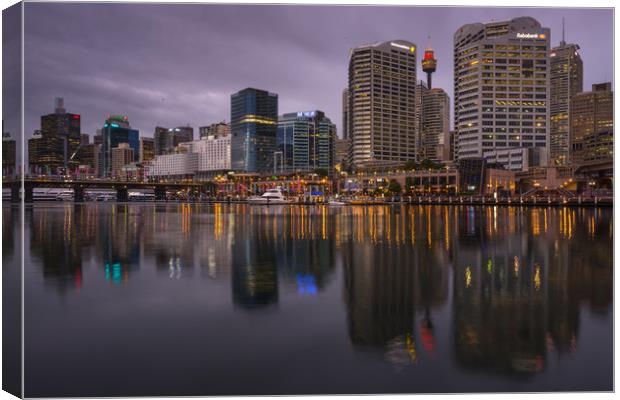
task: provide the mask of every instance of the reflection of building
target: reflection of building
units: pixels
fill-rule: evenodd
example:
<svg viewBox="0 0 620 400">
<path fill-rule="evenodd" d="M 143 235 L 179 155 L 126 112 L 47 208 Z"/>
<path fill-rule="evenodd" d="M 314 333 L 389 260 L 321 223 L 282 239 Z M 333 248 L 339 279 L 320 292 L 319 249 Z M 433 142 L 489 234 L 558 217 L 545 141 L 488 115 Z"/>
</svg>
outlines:
<svg viewBox="0 0 620 400">
<path fill-rule="evenodd" d="M 102 129 L 102 143 L 99 158 L 101 165 L 99 173 L 100 177 L 109 177 L 112 173 L 112 149 L 116 148 L 122 143 L 127 143 L 132 150 L 134 159 L 131 161 L 136 161 L 139 153 L 139 131 L 131 128 L 127 116 L 119 115 L 109 115 L 106 120 Z"/>
<path fill-rule="evenodd" d="M 278 110 L 278 94 L 252 88 L 247 88 L 231 95 L 231 168 L 236 171 L 252 173 L 273 173 L 274 152 L 276 151 L 276 141 Z"/>
<path fill-rule="evenodd" d="M 55 98 L 55 113 L 41 116 L 41 127 L 40 134 L 35 134 L 28 142 L 29 153 L 28 157 L 30 168 L 37 173 L 57 174 L 60 168 L 75 168 L 78 164 L 77 160 L 71 158 L 78 148 L 81 140 L 80 115 L 67 113 L 64 107 L 64 102 L 62 98 Z"/>
<path fill-rule="evenodd" d="M 580 93 L 573 97 L 570 106 L 570 162 L 576 166 L 595 161 L 606 160 L 612 160 L 613 150 L 613 92 L 611 88 L 611 83 L 592 84 L 592 91 Z"/>
<path fill-rule="evenodd" d="M 487 151 L 516 147 L 546 147 L 548 140 L 548 122 L 549 67 L 548 56 L 550 30 L 531 17 L 520 17 L 508 21 L 467 24 L 458 29 L 454 36 L 454 123 L 458 139 L 458 159 L 483 157 Z"/>
<path fill-rule="evenodd" d="M 277 148 L 275 159 L 275 171 L 283 173 L 311 173 L 323 168 L 331 177 L 334 166 L 334 145 L 336 134 L 336 126 L 320 111 L 310 111 L 285 114 L 279 117 L 276 142 Z"/>
<path fill-rule="evenodd" d="M 569 135 L 570 121 L 569 108 L 572 97 L 583 90 L 583 63 L 578 52 L 579 46 L 575 44 L 567 44 L 563 37 L 559 46 L 552 49 L 550 55 L 550 134 L 550 158 L 552 165 L 567 165 L 569 160 Z"/>
<path fill-rule="evenodd" d="M 349 62 L 349 85 L 351 129 L 346 133 L 352 140 L 352 162 L 357 168 L 375 165 L 400 165 L 416 156 L 416 114 L 415 110 L 416 86 L 416 45 L 410 42 L 401 40 L 395 40 L 377 44 L 360 46 L 351 50 Z"/>
</svg>

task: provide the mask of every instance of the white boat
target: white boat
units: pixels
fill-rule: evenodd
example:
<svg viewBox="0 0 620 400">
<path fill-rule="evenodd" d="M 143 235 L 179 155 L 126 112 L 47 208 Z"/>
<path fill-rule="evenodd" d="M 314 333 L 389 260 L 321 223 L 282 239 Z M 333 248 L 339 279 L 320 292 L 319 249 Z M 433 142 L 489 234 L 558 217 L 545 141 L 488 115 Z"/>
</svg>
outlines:
<svg viewBox="0 0 620 400">
<path fill-rule="evenodd" d="M 329 207 L 330 206 L 343 206 L 347 205 L 347 203 L 337 200 L 333 199 L 328 202 Z"/>
<path fill-rule="evenodd" d="M 74 198 L 73 190 L 68 190 L 58 193 L 58 194 L 56 198 L 57 200 L 64 201 L 72 201 Z"/>
<path fill-rule="evenodd" d="M 279 188 L 274 189 L 269 189 L 264 193 L 260 196 L 252 196 L 247 199 L 247 202 L 250 204 L 273 205 L 282 204 L 289 204 L 293 201 L 285 198 L 282 192 Z"/>
</svg>

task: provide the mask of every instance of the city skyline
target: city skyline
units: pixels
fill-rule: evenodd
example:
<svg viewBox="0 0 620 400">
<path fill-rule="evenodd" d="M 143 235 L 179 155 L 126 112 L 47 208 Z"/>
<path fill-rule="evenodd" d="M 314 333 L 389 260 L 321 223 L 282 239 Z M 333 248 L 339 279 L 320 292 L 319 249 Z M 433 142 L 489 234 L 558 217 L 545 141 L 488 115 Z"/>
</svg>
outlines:
<svg viewBox="0 0 620 400">
<path fill-rule="evenodd" d="M 280 101 L 279 114 L 304 110 L 321 109 L 337 124 L 338 136 L 342 135 L 341 94 L 347 83 L 347 67 L 350 49 L 364 44 L 397 39 L 410 40 L 423 52 L 429 37 L 439 64 L 433 78 L 433 86 L 444 89 L 453 101 L 452 36 L 465 23 L 495 21 L 529 15 L 551 30 L 551 47 L 556 47 L 561 39 L 562 16 L 566 22 L 566 42 L 579 44 L 584 62 L 584 87 L 604 81 L 613 81 L 611 36 L 601 33 L 611 31 L 612 14 L 610 9 L 490 8 L 457 7 L 293 6 L 153 5 L 107 4 L 99 10 L 97 4 L 58 4 L 28 3 L 26 7 L 25 73 L 27 77 L 25 91 L 25 139 L 30 138 L 39 125 L 40 115 L 51 113 L 50 104 L 55 96 L 65 97 L 67 111 L 82 115 L 82 131 L 92 135 L 102 127 L 106 114 L 125 113 L 142 135 L 152 137 L 155 126 L 178 126 L 188 124 L 195 127 L 230 119 L 230 95 L 247 86 L 278 93 Z M 118 28 L 111 33 L 101 29 L 102 21 L 116 19 Z M 5 130 L 16 135 L 15 121 L 5 120 Z M 324 23 L 324 29 L 316 31 L 313 23 L 319 17 Z M 418 78 L 425 79 L 421 65 L 417 65 Z M 439 16 L 444 23 L 439 26 L 430 22 Z M 68 19 L 78 22 L 70 25 L 57 22 Z M 256 29 L 261 24 L 270 28 Z M 276 19 L 281 23 L 266 23 Z"/>
</svg>

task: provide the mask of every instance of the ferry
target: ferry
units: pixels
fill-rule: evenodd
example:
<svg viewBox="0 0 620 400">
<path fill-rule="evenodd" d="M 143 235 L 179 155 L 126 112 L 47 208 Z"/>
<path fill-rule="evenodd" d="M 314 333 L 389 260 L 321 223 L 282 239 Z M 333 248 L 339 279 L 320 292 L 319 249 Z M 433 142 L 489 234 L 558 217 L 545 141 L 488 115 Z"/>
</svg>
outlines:
<svg viewBox="0 0 620 400">
<path fill-rule="evenodd" d="M 74 199 L 74 195 L 73 190 L 64 190 L 57 194 L 56 199 L 56 200 L 63 201 L 71 201 Z"/>
<path fill-rule="evenodd" d="M 285 198 L 280 188 L 274 189 L 269 189 L 264 193 L 260 196 L 252 196 L 247 199 L 248 204 L 273 205 L 284 204 L 288 204 L 292 203 L 292 200 Z"/>
<path fill-rule="evenodd" d="M 128 192 L 128 200 L 131 201 L 154 201 L 155 197 L 154 193 L 139 192 L 135 191 L 137 192 Z"/>
</svg>

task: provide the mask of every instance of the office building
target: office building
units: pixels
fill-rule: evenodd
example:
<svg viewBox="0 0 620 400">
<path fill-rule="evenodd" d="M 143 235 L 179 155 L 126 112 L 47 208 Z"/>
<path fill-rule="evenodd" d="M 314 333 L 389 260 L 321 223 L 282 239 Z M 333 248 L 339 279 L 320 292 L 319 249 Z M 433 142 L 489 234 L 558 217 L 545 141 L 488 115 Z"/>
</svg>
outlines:
<svg viewBox="0 0 620 400">
<path fill-rule="evenodd" d="M 235 171 L 247 173 L 268 174 L 273 173 L 274 152 L 276 151 L 276 141 L 278 110 L 278 94 L 252 88 L 247 88 L 231 95 L 231 168 Z"/>
<path fill-rule="evenodd" d="M 49 174 L 67 173 L 78 166 L 77 160 L 72 160 L 71 157 L 77 150 L 81 140 L 80 115 L 67 113 L 64 107 L 64 102 L 62 98 L 55 98 L 55 112 L 41 117 L 41 128 L 40 133 L 29 140 L 29 152 L 28 157 L 30 168 L 38 173 Z"/>
<path fill-rule="evenodd" d="M 423 123 L 423 113 L 424 109 L 423 102 L 428 92 L 428 88 L 425 82 L 421 80 L 416 84 L 415 103 L 415 156 L 411 158 L 416 161 L 420 161 L 424 158 L 423 149 L 422 135 Z"/>
<path fill-rule="evenodd" d="M 169 154 L 174 152 L 176 147 L 181 143 L 189 142 L 193 140 L 193 127 L 187 126 L 182 126 L 174 128 L 155 127 L 154 137 L 155 155 Z"/>
<path fill-rule="evenodd" d="M 198 156 L 194 178 L 208 178 L 218 174 L 224 174 L 231 170 L 231 136 L 227 134 L 218 136 L 214 135 L 204 136 L 197 140 L 190 142 L 180 144 L 179 147 L 184 149 L 183 152 L 188 153 L 196 153 Z"/>
<path fill-rule="evenodd" d="M 111 177 L 119 177 L 124 166 L 134 162 L 134 151 L 131 147 L 129 143 L 123 142 L 111 149 Z"/>
<path fill-rule="evenodd" d="M 437 88 L 429 90 L 424 94 L 422 104 L 421 152 L 421 158 L 440 162 L 449 160 L 450 147 L 450 102 L 447 94 L 444 90 Z"/>
<path fill-rule="evenodd" d="M 141 164 L 147 163 L 153 159 L 155 155 L 155 142 L 154 138 L 140 137 L 139 140 L 139 149 L 138 162 Z"/>
<path fill-rule="evenodd" d="M 91 169 L 96 167 L 95 161 L 95 157 L 96 145 L 93 143 L 87 143 L 89 144 L 84 144 L 79 147 L 76 157 L 80 166 L 84 166 Z"/>
<path fill-rule="evenodd" d="M 336 127 L 323 112 L 316 111 L 289 113 L 279 116 L 277 132 L 277 148 L 274 168 L 274 172 L 287 174 L 296 173 L 303 174 L 312 173 L 318 170 L 324 170 L 331 176 L 333 172 L 336 131 Z"/>
<path fill-rule="evenodd" d="M 570 106 L 570 163 L 574 166 L 578 166 L 598 160 L 612 159 L 613 139 L 613 94 L 611 83 L 592 84 L 592 91 L 577 94 L 573 96 Z"/>
<path fill-rule="evenodd" d="M 350 130 L 346 133 L 352 140 L 352 163 L 358 168 L 401 165 L 416 156 L 416 113 L 415 109 L 416 91 L 416 47 L 413 43 L 402 40 L 395 40 L 382 43 L 361 46 L 351 50 L 349 62 L 350 123 Z"/>
<path fill-rule="evenodd" d="M 152 160 L 151 164 L 146 167 L 145 174 L 150 178 L 183 179 L 193 178 L 198 166 L 199 155 L 197 153 L 185 152 L 186 153 L 181 153 L 158 155 Z"/>
<path fill-rule="evenodd" d="M 210 136 L 219 137 L 223 136 L 230 135 L 230 124 L 223 121 L 221 122 L 215 123 L 207 126 L 199 127 L 199 132 L 200 138 Z"/>
<path fill-rule="evenodd" d="M 519 172 L 525 172 L 534 167 L 546 167 L 548 164 L 548 153 L 547 148 L 541 147 L 531 147 L 527 148 L 509 148 L 493 150 L 485 153 L 485 159 L 490 164 L 500 165 L 507 170 Z"/>
<path fill-rule="evenodd" d="M 335 147 L 334 156 L 334 167 L 341 169 L 339 170 L 347 169 L 349 165 L 349 159 L 351 143 L 351 139 L 341 139 L 336 136 L 335 142 L 334 149 Z"/>
<path fill-rule="evenodd" d="M 520 17 L 508 21 L 467 24 L 458 29 L 454 35 L 454 124 L 458 141 L 458 159 L 484 157 L 486 152 L 504 148 L 527 147 L 547 147 L 549 139 L 549 89 L 550 85 L 549 56 L 549 29 L 541 26 L 539 22 L 530 17 Z"/>
<path fill-rule="evenodd" d="M 11 138 L 11 134 L 7 132 L 3 132 L 2 143 L 2 176 L 13 176 L 16 171 L 16 140 Z"/>
<path fill-rule="evenodd" d="M 563 37 L 559 46 L 552 49 L 550 55 L 550 138 L 550 151 L 551 165 L 563 166 L 568 164 L 569 156 L 569 132 L 570 124 L 569 120 L 570 100 L 578 93 L 583 92 L 583 63 L 579 51 L 579 46 L 575 44 L 567 44 Z"/>
<path fill-rule="evenodd" d="M 139 131 L 131 128 L 127 116 L 123 115 L 108 115 L 102 129 L 102 136 L 101 155 L 100 160 L 102 164 L 100 173 L 102 177 L 107 177 L 112 176 L 112 150 L 117 147 L 122 143 L 126 143 L 133 150 L 132 155 L 135 159 L 139 153 Z M 130 161 L 136 161 L 134 159 Z"/>
<path fill-rule="evenodd" d="M 342 131 L 341 137 L 344 139 L 349 139 L 348 131 L 349 133 L 349 127 L 351 122 L 350 117 L 350 93 L 348 89 L 349 88 L 345 88 L 342 93 L 342 127 L 341 131 Z"/>
</svg>

